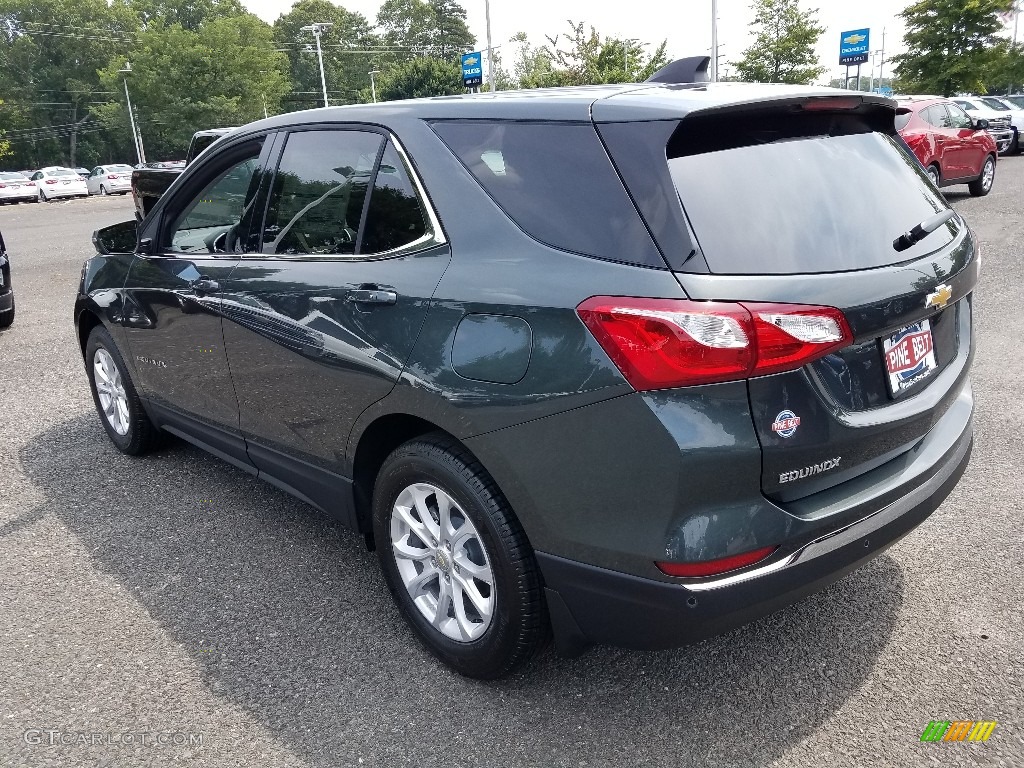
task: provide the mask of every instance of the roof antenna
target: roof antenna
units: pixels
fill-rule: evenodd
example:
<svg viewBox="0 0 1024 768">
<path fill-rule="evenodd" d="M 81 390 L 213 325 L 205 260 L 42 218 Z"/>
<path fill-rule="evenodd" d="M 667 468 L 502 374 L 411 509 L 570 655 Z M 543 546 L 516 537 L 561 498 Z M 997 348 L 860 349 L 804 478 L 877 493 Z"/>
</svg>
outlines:
<svg viewBox="0 0 1024 768">
<path fill-rule="evenodd" d="M 702 83 L 711 82 L 708 73 L 708 68 L 711 60 L 710 56 L 694 56 L 675 60 L 660 69 L 645 81 L 653 83 Z"/>
</svg>

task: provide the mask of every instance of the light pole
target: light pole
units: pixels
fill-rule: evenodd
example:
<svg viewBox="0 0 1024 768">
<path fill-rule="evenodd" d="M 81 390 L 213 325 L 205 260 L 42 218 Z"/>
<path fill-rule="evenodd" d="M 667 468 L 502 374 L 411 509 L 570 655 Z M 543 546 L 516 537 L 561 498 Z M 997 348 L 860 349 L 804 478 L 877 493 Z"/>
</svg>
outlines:
<svg viewBox="0 0 1024 768">
<path fill-rule="evenodd" d="M 623 41 L 624 59 L 624 74 L 626 78 L 626 82 L 633 82 L 630 79 L 629 60 L 630 44 L 637 44 L 641 40 L 633 38 L 634 39 L 628 39 Z"/>
<path fill-rule="evenodd" d="M 712 39 L 711 43 L 712 55 L 712 71 L 710 80 L 713 82 L 718 82 L 718 32 L 717 28 L 718 12 L 718 4 L 717 0 L 712 0 L 712 26 L 711 31 Z"/>
<path fill-rule="evenodd" d="M 380 73 L 380 70 L 373 70 L 368 73 L 371 80 L 371 85 L 372 97 L 373 103 L 377 103 L 377 95 L 376 93 L 374 76 Z"/>
<path fill-rule="evenodd" d="M 488 78 L 489 88 L 491 93 L 495 93 L 492 40 L 491 33 L 490 8 L 490 4 L 489 0 L 485 0 L 486 29 L 487 37 L 488 71 Z"/>
<path fill-rule="evenodd" d="M 321 43 L 321 36 L 325 30 L 333 25 L 333 23 L 315 23 L 300 28 L 300 31 L 312 32 L 315 37 L 324 102 L 325 107 L 329 106 L 327 94 L 326 83 L 323 61 Z"/>
<path fill-rule="evenodd" d="M 137 130 L 130 98 L 127 82 L 127 75 L 132 72 L 130 62 L 126 62 L 126 66 L 118 71 L 124 75 L 124 82 L 126 98 L 134 144 L 136 149 L 139 164 L 145 163 L 145 159 L 144 152 L 142 148 L 141 135 Z"/>
</svg>

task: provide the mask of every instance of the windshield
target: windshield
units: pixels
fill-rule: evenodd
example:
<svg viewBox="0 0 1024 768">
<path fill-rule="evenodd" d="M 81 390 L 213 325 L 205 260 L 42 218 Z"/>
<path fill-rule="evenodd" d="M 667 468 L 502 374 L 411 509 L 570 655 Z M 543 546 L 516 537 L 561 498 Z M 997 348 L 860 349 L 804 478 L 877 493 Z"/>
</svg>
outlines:
<svg viewBox="0 0 1024 768">
<path fill-rule="evenodd" d="M 76 176 L 78 175 L 74 170 L 68 169 L 56 169 L 45 172 L 47 176 Z"/>
<path fill-rule="evenodd" d="M 1008 96 L 1004 98 L 1011 103 L 1020 108 L 1024 108 L 1024 96 L 1020 95 L 1014 96 Z"/>
<path fill-rule="evenodd" d="M 972 102 L 964 100 L 955 100 L 953 102 L 967 110 L 972 111 L 977 111 L 980 107 Z"/>
<path fill-rule="evenodd" d="M 711 271 L 723 274 L 784 274 L 838 272 L 886 266 L 919 257 L 950 243 L 960 225 L 955 220 L 908 250 L 898 252 L 893 249 L 893 239 L 948 206 L 927 178 L 918 161 L 899 146 L 898 138 L 877 131 L 842 135 L 797 137 L 782 135 L 768 142 L 674 157 L 671 144 L 669 164 L 674 183 Z M 749 131 L 755 139 L 766 134 L 754 123 Z"/>
<path fill-rule="evenodd" d="M 995 110 L 1000 111 L 1009 111 L 1009 107 L 1008 107 L 997 99 L 993 98 L 984 98 L 980 100 L 986 105 Z"/>
</svg>

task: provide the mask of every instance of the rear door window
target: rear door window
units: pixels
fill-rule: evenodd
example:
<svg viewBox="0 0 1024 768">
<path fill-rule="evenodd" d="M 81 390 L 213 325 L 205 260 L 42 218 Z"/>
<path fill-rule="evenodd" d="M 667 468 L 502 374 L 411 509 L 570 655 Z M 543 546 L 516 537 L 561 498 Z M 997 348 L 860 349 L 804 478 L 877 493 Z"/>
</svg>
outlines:
<svg viewBox="0 0 1024 768">
<path fill-rule="evenodd" d="M 372 190 L 358 250 L 359 254 L 377 254 L 395 251 L 424 242 L 429 238 L 430 228 L 412 182 L 401 158 L 393 143 L 389 142 L 382 157 Z"/>
<path fill-rule="evenodd" d="M 947 206 L 917 163 L 898 147 L 898 138 L 850 120 L 824 114 L 800 119 L 753 117 L 714 125 L 684 120 L 668 147 L 668 168 L 711 272 L 726 274 L 803 274 L 859 270 L 906 262 L 942 247 L 952 240 L 959 225 L 954 219 L 937 232 L 903 253 L 893 249 L 893 239 Z"/>
<path fill-rule="evenodd" d="M 605 259 L 665 268 L 665 264 L 623 186 L 592 124 L 495 121 L 446 121 L 433 123 L 433 129 L 501 208 L 524 231 L 537 240 L 560 249 Z"/>
</svg>

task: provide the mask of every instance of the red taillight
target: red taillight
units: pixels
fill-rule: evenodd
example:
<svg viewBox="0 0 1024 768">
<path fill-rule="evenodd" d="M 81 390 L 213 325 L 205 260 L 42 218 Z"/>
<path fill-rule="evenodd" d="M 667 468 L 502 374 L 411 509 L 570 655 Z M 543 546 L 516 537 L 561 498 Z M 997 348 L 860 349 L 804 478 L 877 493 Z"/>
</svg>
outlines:
<svg viewBox="0 0 1024 768">
<path fill-rule="evenodd" d="M 666 575 L 680 577 L 703 577 L 717 575 L 753 564 L 768 557 L 776 550 L 778 546 L 769 546 L 749 552 L 713 560 L 687 563 L 656 562 L 657 567 Z"/>
<path fill-rule="evenodd" d="M 120 175 L 114 174 L 108 174 L 106 179 L 115 180 L 121 177 L 118 176 Z"/>
<path fill-rule="evenodd" d="M 57 184 L 59 180 L 53 179 L 46 179 L 45 182 L 47 184 Z"/>
<path fill-rule="evenodd" d="M 638 391 L 737 380 L 798 368 L 851 342 L 853 336 L 841 312 L 835 308 L 777 304 L 706 302 L 666 299 L 615 297 L 591 297 L 577 306 L 577 313 L 630 384 Z"/>
<path fill-rule="evenodd" d="M 0 184 L 0 189 L 6 188 L 6 185 L 1 183 Z"/>
</svg>

